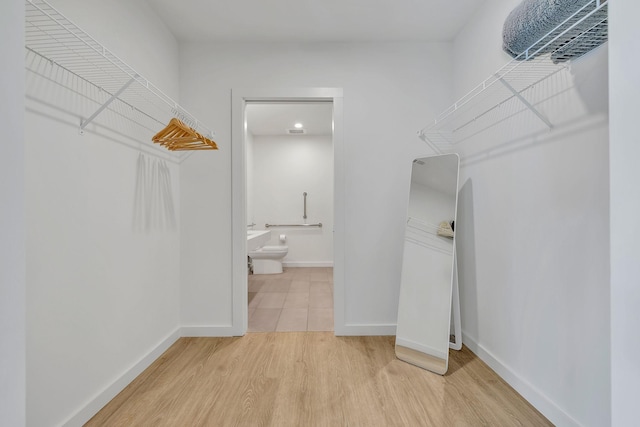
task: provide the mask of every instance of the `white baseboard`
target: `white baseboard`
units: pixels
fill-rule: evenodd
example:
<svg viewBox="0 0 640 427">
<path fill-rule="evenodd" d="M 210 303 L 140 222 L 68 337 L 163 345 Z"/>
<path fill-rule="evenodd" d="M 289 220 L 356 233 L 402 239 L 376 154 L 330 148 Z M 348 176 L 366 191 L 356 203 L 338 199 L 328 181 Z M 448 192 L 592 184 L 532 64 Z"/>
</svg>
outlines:
<svg viewBox="0 0 640 427">
<path fill-rule="evenodd" d="M 236 329 L 238 329 L 230 326 L 183 326 L 181 329 L 181 337 L 224 337 L 239 336 Z"/>
<path fill-rule="evenodd" d="M 346 324 L 344 325 L 336 325 L 335 336 L 386 336 L 395 335 L 396 331 L 396 324 Z"/>
<path fill-rule="evenodd" d="M 463 331 L 463 343 L 484 362 L 539 411 L 555 425 L 569 427 L 574 426 L 578 427 L 582 425 L 560 408 L 550 399 L 534 386 L 520 376 L 490 352 L 480 345 L 472 338 Z"/>
<path fill-rule="evenodd" d="M 289 262 L 283 262 L 283 266 L 286 267 L 333 267 L 333 262 L 331 261 L 311 261 L 307 262 L 299 261 L 293 261 Z"/>
<path fill-rule="evenodd" d="M 173 344 L 180 338 L 182 329 L 178 328 L 164 339 L 153 349 L 136 363 L 121 376 L 94 397 L 82 408 L 61 425 L 65 427 L 71 427 L 82 426 L 147 368 L 156 360 Z"/>
</svg>

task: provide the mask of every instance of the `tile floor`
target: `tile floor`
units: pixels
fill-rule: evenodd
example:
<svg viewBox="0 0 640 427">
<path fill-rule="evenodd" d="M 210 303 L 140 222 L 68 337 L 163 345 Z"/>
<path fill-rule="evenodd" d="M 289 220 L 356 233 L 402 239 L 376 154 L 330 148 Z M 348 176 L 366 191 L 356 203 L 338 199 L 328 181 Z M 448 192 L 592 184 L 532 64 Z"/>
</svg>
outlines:
<svg viewBox="0 0 640 427">
<path fill-rule="evenodd" d="M 257 275 L 249 275 L 248 285 L 249 291 L 249 309 L 248 332 L 267 332 L 280 331 L 284 332 L 303 331 L 333 331 L 333 268 L 326 267 L 303 268 L 284 268 L 283 274 Z"/>
</svg>

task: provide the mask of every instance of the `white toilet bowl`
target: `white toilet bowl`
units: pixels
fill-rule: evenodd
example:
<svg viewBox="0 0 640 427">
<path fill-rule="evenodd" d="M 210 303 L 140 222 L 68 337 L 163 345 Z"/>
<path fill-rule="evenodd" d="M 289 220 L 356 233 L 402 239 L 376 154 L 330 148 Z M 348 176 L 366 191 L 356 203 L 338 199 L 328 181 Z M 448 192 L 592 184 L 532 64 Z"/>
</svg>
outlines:
<svg viewBox="0 0 640 427">
<path fill-rule="evenodd" d="M 278 274 L 283 272 L 282 265 L 283 258 L 288 254 L 288 246 L 265 246 L 253 251 L 249 251 L 249 256 L 251 257 L 254 274 Z"/>
</svg>

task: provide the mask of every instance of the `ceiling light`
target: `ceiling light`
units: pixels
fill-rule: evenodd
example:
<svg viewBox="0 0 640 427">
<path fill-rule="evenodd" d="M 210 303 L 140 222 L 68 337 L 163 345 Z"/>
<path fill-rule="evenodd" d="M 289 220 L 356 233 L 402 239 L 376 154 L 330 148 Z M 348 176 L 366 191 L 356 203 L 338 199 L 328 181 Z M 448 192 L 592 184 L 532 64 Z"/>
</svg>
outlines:
<svg viewBox="0 0 640 427">
<path fill-rule="evenodd" d="M 294 126 L 296 129 L 301 129 L 303 126 L 303 124 L 301 123 L 295 123 Z"/>
</svg>

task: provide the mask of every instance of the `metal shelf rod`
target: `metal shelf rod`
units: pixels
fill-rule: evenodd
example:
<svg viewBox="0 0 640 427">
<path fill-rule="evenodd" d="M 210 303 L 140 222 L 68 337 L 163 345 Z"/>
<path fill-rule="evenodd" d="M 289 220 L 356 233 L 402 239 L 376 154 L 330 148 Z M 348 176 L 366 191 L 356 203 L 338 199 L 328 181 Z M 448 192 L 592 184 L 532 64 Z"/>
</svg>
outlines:
<svg viewBox="0 0 640 427">
<path fill-rule="evenodd" d="M 315 224 L 265 224 L 266 229 L 267 228 L 274 227 L 317 227 L 322 228 L 322 223 L 317 223 Z"/>
<path fill-rule="evenodd" d="M 418 136 L 437 153 L 442 153 L 446 149 L 452 149 L 453 145 L 469 134 L 474 135 L 478 133 L 476 126 L 483 130 L 503 121 L 507 117 L 499 113 L 496 109 L 515 98 L 523 104 L 550 128 L 554 126 L 551 118 L 543 114 L 529 89 L 568 68 L 568 64 L 561 59 L 554 63 L 549 52 L 561 52 L 571 46 L 586 51 L 606 40 L 608 23 L 607 11 L 608 0 L 591 0 L 563 22 L 550 31 L 517 57 L 507 63 L 442 112 L 428 125 L 418 132 Z M 469 125 L 473 125 L 468 129 L 458 132 Z M 507 109 L 504 114 L 510 114 Z M 488 112 L 493 112 L 490 118 Z"/>
<path fill-rule="evenodd" d="M 214 133 L 167 95 L 66 17 L 45 0 L 25 0 L 26 11 L 25 16 L 25 45 L 27 49 L 80 78 L 103 90 L 112 97 L 87 119 L 81 121 L 81 131 L 106 109 L 112 110 L 116 99 L 127 105 L 131 105 L 134 110 L 157 122 L 166 124 L 171 117 L 177 117 L 200 133 L 212 137 Z M 139 85 L 131 85 L 135 81 Z"/>
</svg>

